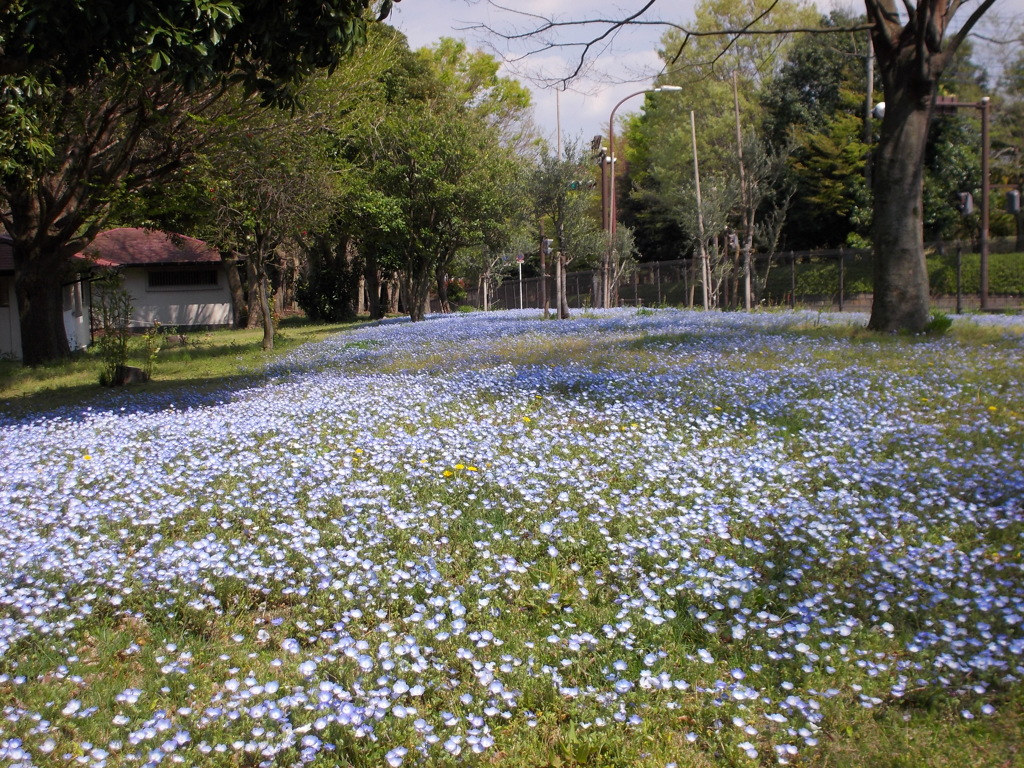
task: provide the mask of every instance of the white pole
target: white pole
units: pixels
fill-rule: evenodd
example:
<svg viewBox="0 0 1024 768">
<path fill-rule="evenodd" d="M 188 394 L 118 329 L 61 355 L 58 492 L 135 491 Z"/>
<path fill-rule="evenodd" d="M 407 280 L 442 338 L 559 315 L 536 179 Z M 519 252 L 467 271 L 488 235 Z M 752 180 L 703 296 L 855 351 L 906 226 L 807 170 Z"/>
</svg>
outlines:
<svg viewBox="0 0 1024 768">
<path fill-rule="evenodd" d="M 521 311 L 524 308 L 523 303 L 523 288 L 522 267 L 522 263 L 520 260 L 518 263 L 519 291 L 519 307 Z"/>
<path fill-rule="evenodd" d="M 703 309 L 709 310 L 709 286 L 710 272 L 707 253 L 705 246 L 705 233 L 702 212 L 701 192 L 699 174 L 694 111 L 690 111 L 696 195 L 699 241 L 699 249 L 702 267 L 703 301 Z"/>
<path fill-rule="evenodd" d="M 733 89 L 736 129 L 738 162 L 741 204 L 743 209 L 743 222 L 742 243 L 737 239 L 737 245 L 742 249 L 743 263 L 744 293 L 744 307 L 746 311 L 751 311 L 751 254 L 753 222 L 753 212 L 751 208 L 749 192 L 746 184 L 745 169 L 742 146 L 742 133 L 740 117 L 740 108 L 738 96 L 738 72 L 733 70 Z"/>
</svg>

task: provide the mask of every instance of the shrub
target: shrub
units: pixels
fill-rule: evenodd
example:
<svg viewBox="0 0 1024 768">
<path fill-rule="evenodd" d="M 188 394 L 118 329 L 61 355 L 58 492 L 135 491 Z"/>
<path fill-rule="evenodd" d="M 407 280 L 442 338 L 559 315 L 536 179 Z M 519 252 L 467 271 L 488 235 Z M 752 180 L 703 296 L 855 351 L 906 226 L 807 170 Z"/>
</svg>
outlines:
<svg viewBox="0 0 1024 768">
<path fill-rule="evenodd" d="M 130 337 L 129 326 L 133 309 L 130 295 L 123 286 L 123 280 L 120 274 L 114 271 L 107 271 L 94 284 L 94 306 L 98 310 L 100 334 L 97 343 L 98 352 L 103 364 L 99 381 L 102 386 L 114 386 L 118 381 L 120 372 L 127 367 Z"/>
<path fill-rule="evenodd" d="M 933 310 L 931 314 L 931 319 L 925 328 L 925 332 L 929 335 L 942 336 L 951 328 L 954 319 L 942 311 L 937 310 Z"/>
<path fill-rule="evenodd" d="M 151 378 L 157 357 L 161 349 L 165 337 L 162 331 L 162 327 L 159 322 L 155 322 L 153 326 L 146 330 L 143 335 L 143 349 L 144 357 L 143 370 L 147 378 Z"/>
<path fill-rule="evenodd" d="M 310 261 L 307 273 L 296 289 L 296 301 L 309 318 L 318 322 L 347 322 L 355 319 L 359 282 L 359 273 L 346 258 L 344 245 L 336 249 L 326 242 L 318 242 L 308 253 Z"/>
</svg>

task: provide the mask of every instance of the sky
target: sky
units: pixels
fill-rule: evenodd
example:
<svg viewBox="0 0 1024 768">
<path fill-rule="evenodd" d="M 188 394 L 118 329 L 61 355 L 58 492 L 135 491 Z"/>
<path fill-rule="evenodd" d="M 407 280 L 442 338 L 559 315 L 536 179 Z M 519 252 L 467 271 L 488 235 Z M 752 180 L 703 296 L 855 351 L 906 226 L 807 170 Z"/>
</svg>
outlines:
<svg viewBox="0 0 1024 768">
<path fill-rule="evenodd" d="M 554 145 L 559 123 L 564 139 L 581 138 L 586 145 L 595 134 L 606 134 L 611 110 L 619 100 L 650 85 L 661 64 L 656 52 L 663 29 L 657 26 L 633 27 L 621 32 L 601 50 L 592 69 L 556 96 L 556 88 L 538 81 L 565 73 L 574 55 L 571 48 L 556 48 L 521 58 L 522 50 L 509 51 L 498 37 L 479 28 L 480 24 L 508 32 L 527 29 L 534 22 L 524 13 L 544 14 L 564 21 L 585 18 L 620 18 L 641 8 L 645 0 L 503 0 L 506 7 L 514 7 L 518 13 L 502 10 L 487 0 L 403 0 L 395 5 L 389 22 L 405 33 L 414 49 L 430 45 L 443 36 L 462 38 L 473 48 L 485 50 L 507 60 L 502 72 L 518 79 L 533 90 L 536 122 L 542 132 Z M 1024 0 L 997 0 L 978 31 L 993 37 L 1005 35 L 1007 29 L 1024 20 Z M 661 0 L 643 18 L 667 18 L 679 22 L 692 21 L 697 0 Z M 818 0 L 817 5 L 827 10 L 834 5 L 860 12 L 864 6 L 844 0 Z M 622 105 L 616 113 L 617 118 L 642 106 L 643 99 L 638 97 Z M 959 14 L 965 17 L 978 0 L 967 0 Z M 987 57 L 997 63 L 1004 49 L 992 48 Z M 563 42 L 573 39 L 567 35 L 558 39 Z M 667 93 L 660 98 L 679 98 Z M 577 40 L 583 33 L 574 30 Z"/>
</svg>

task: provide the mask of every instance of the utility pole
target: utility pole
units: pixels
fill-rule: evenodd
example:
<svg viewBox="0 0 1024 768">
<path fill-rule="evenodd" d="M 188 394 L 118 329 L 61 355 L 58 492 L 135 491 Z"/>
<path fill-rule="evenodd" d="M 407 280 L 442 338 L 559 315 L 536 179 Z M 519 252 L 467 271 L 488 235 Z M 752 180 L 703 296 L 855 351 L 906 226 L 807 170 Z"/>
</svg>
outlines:
<svg viewBox="0 0 1024 768">
<path fill-rule="evenodd" d="M 549 243 L 545 237 L 543 219 L 540 223 L 540 272 L 539 295 L 539 303 L 544 312 L 546 318 L 548 310 L 547 287 L 546 280 L 547 276 L 546 269 L 546 258 L 549 247 Z"/>
<path fill-rule="evenodd" d="M 690 113 L 696 196 L 699 242 L 699 252 L 702 268 L 703 302 L 703 307 L 705 311 L 710 308 L 709 291 L 710 272 L 707 251 L 705 245 L 705 234 L 702 210 L 701 192 L 695 126 L 695 115 L 691 109 Z"/>
<path fill-rule="evenodd" d="M 746 311 L 751 311 L 751 255 L 753 231 L 753 213 L 746 181 L 742 144 L 742 137 L 738 91 L 738 73 L 734 69 L 733 76 L 734 106 L 735 114 L 738 163 L 741 202 L 742 208 L 743 239 L 742 246 L 744 285 L 744 307 Z"/>
<path fill-rule="evenodd" d="M 990 211 L 989 176 L 990 170 L 989 166 L 990 144 L 989 126 L 990 116 L 990 97 L 983 97 L 979 105 L 982 117 L 982 150 L 981 165 L 982 179 L 981 222 L 979 243 L 980 259 L 980 308 L 983 312 L 988 309 L 989 275 L 989 217 Z"/>
<path fill-rule="evenodd" d="M 608 208 L 607 175 L 605 165 L 608 154 L 607 148 L 603 146 L 604 136 L 597 135 L 592 138 L 591 147 L 593 155 L 597 160 L 601 170 L 600 182 L 601 186 L 601 196 L 602 228 L 608 236 L 608 243 L 601 260 L 599 285 L 595 297 L 595 306 L 600 307 L 607 307 L 609 291 L 609 273 L 612 247 L 609 224 Z"/>
</svg>

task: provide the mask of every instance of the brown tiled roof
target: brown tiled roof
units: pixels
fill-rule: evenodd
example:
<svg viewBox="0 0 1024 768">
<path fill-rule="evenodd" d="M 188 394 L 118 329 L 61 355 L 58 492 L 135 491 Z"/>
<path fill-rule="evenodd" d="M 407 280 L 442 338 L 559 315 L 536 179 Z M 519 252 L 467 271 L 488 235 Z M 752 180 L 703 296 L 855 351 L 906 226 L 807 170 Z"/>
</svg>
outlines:
<svg viewBox="0 0 1024 768">
<path fill-rule="evenodd" d="M 5 234 L 0 234 L 0 274 L 13 274 L 15 270 L 14 266 L 13 251 L 13 242 L 9 235 Z M 103 267 L 115 267 L 120 266 L 120 262 L 116 262 L 95 254 L 85 257 L 80 254 L 76 254 L 75 258 L 85 262 L 84 266 L 93 265 Z"/>
<path fill-rule="evenodd" d="M 139 228 L 119 228 L 99 233 L 91 244 L 84 249 L 83 253 L 88 256 L 108 260 L 122 266 L 172 265 L 177 264 L 217 263 L 222 260 L 219 251 L 199 240 L 190 237 Z"/>
</svg>

